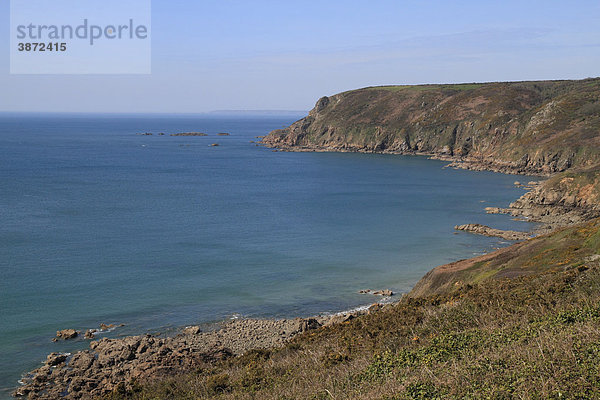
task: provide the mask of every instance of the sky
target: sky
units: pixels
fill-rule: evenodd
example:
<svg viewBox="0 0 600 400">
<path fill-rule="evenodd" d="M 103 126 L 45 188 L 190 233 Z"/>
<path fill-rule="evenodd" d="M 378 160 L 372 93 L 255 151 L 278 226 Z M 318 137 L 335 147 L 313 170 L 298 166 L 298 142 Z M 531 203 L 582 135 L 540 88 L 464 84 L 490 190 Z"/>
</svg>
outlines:
<svg viewBox="0 0 600 400">
<path fill-rule="evenodd" d="M 310 110 L 319 97 L 361 87 L 378 85 L 566 79 L 578 79 L 600 76 L 600 1 L 511 1 L 402 1 L 304 0 L 300 1 L 234 0 L 152 0 L 152 73 L 141 75 L 10 75 L 9 41 L 10 1 L 3 0 L 0 8 L 0 111 L 201 113 L 216 110 Z"/>
</svg>

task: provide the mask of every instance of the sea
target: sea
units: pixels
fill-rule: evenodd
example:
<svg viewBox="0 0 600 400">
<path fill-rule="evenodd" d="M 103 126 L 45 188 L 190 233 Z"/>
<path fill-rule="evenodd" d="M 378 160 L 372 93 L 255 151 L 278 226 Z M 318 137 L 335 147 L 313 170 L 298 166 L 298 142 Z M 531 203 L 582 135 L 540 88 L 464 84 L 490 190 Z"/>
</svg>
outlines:
<svg viewBox="0 0 600 400">
<path fill-rule="evenodd" d="M 74 352 L 89 346 L 85 339 L 52 343 L 57 330 L 72 328 L 83 331 L 104 324 L 124 325 L 97 337 L 117 337 L 141 333 L 169 334 L 186 325 L 209 325 L 233 318 L 287 318 L 339 312 L 371 304 L 381 298 L 357 293 L 362 289 L 390 289 L 399 294 L 407 292 L 431 267 L 479 255 L 510 244 L 504 240 L 453 231 L 456 224 L 480 223 L 503 229 L 528 230 L 532 226 L 503 215 L 486 215 L 485 206 L 505 207 L 525 192 L 514 185 L 515 176 L 444 168 L 446 163 L 418 156 L 347 153 L 276 152 L 258 144 L 259 138 L 304 116 L 300 114 L 200 114 L 196 115 L 94 114 L 37 114 L 1 113 L 0 118 L 0 398 L 7 398 L 25 372 L 40 366 L 49 352 Z M 204 132 L 208 136 L 170 136 L 182 132 Z"/>
</svg>

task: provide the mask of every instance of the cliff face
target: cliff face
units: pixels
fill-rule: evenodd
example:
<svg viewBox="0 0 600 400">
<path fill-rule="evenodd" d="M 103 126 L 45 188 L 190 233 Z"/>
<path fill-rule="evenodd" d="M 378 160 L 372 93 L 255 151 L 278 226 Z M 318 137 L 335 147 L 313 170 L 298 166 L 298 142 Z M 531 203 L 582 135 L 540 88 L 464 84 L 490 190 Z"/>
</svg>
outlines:
<svg viewBox="0 0 600 400">
<path fill-rule="evenodd" d="M 426 154 L 453 162 L 453 166 L 474 169 L 483 169 L 509 173 L 536 174 L 554 177 L 513 204 L 513 209 L 536 208 L 534 215 L 551 212 L 569 212 L 573 209 L 593 210 L 593 216 L 597 216 L 600 206 L 600 78 L 575 81 L 554 81 L 442 85 L 371 87 L 321 98 L 309 115 L 286 128 L 271 132 L 262 142 L 268 146 L 293 151 L 349 151 L 409 154 Z"/>
<path fill-rule="evenodd" d="M 556 81 L 447 85 L 397 86 L 366 88 L 321 98 L 309 115 L 285 129 L 273 131 L 263 140 L 268 146 L 292 150 L 312 150 L 386 152 L 406 154 L 428 154 L 458 160 L 486 168 L 518 173 L 552 174 L 574 167 L 590 167 L 600 162 L 600 79 L 588 79 L 579 81 Z"/>
</svg>

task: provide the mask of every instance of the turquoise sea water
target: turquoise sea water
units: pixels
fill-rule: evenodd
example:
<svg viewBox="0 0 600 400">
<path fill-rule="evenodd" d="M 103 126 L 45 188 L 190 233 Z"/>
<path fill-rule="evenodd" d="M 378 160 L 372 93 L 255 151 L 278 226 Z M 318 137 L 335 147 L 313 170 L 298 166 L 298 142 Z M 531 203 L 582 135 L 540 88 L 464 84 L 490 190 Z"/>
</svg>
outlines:
<svg viewBox="0 0 600 400">
<path fill-rule="evenodd" d="M 238 315 L 249 317 L 301 316 L 348 309 L 374 302 L 375 298 L 357 294 L 358 290 L 389 288 L 399 292 L 408 291 L 423 274 L 436 265 L 479 254 L 507 244 L 503 240 L 453 232 L 454 224 L 483 223 L 500 228 L 525 229 L 529 227 L 504 216 L 484 214 L 485 206 L 505 206 L 524 192 L 513 185 L 516 177 L 492 173 L 442 169 L 445 163 L 420 157 L 330 153 L 284 153 L 256 146 L 249 141 L 299 119 L 300 115 L 261 117 L 244 116 L 54 115 L 0 114 L 0 398 L 6 398 L 23 372 L 35 368 L 51 351 L 72 351 L 88 346 L 85 341 L 51 343 L 56 330 L 65 328 L 88 329 L 103 323 L 126 323 L 111 336 L 163 331 L 183 325 L 212 322 Z M 170 137 L 169 132 L 205 131 L 208 137 Z M 137 136 L 136 132 L 167 132 L 166 136 Z M 215 136 L 219 132 L 229 132 L 232 136 Z"/>
</svg>

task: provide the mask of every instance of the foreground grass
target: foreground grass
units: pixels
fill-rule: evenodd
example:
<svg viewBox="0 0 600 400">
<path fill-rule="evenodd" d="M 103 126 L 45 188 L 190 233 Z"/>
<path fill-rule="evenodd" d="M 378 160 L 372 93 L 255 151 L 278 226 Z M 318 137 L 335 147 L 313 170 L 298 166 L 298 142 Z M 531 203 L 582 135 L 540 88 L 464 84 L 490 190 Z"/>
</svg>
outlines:
<svg viewBox="0 0 600 400">
<path fill-rule="evenodd" d="M 600 398 L 600 264 L 595 255 L 600 249 L 598 221 L 585 226 L 560 232 L 564 241 L 553 237 L 552 268 L 543 270 L 548 258 L 539 258 L 536 273 L 511 279 L 493 278 L 474 284 L 466 283 L 451 293 L 428 297 L 408 298 L 374 313 L 334 326 L 313 331 L 298 337 L 284 349 L 252 351 L 244 356 L 207 365 L 187 375 L 174 377 L 143 386 L 133 384 L 133 389 L 122 388 L 109 397 L 113 399 L 378 399 L 520 399 L 583 399 Z M 573 253 L 573 237 L 577 238 L 585 252 Z"/>
</svg>

